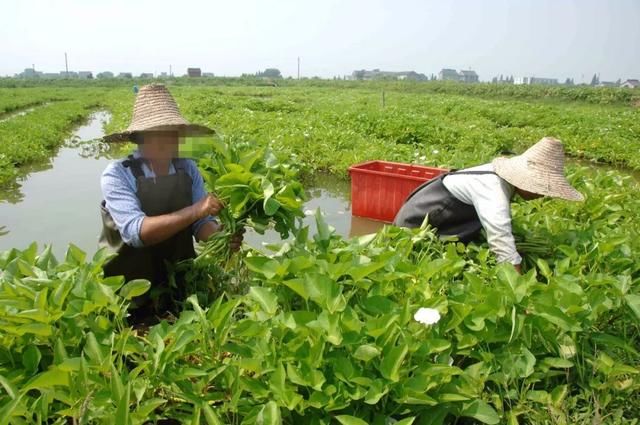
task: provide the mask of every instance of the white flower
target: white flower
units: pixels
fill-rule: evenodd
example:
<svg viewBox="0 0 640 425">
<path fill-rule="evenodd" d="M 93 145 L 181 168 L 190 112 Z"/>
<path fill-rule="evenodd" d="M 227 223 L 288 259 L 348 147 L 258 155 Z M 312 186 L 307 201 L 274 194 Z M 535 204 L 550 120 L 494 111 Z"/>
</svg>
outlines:
<svg viewBox="0 0 640 425">
<path fill-rule="evenodd" d="M 422 156 L 419 158 L 421 161 L 425 161 L 426 160 L 426 156 Z"/>
<path fill-rule="evenodd" d="M 438 322 L 441 318 L 440 314 L 437 309 L 427 308 L 422 307 L 414 315 L 414 320 L 428 326 L 428 325 L 432 325 Z"/>
<path fill-rule="evenodd" d="M 435 149 L 431 152 L 434 154 L 434 155 L 439 153 L 439 150 Z"/>
</svg>

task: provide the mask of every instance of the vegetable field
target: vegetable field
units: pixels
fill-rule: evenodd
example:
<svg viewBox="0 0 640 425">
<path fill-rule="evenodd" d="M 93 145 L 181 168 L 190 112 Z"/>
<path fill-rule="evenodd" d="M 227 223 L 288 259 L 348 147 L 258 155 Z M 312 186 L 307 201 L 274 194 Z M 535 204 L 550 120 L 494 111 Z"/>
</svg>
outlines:
<svg viewBox="0 0 640 425">
<path fill-rule="evenodd" d="M 639 170 L 640 114 L 628 92 L 578 88 L 544 94 L 541 90 L 507 92 L 499 87 L 416 84 L 289 83 L 277 88 L 230 84 L 190 86 L 177 81 L 170 88 L 187 118 L 218 129 L 216 140 L 189 146 L 210 190 L 220 193 L 229 207 L 221 218 L 227 230 L 217 238 L 199 246 L 196 260 L 177 266 L 187 273 L 188 297 L 179 313 L 150 328 L 132 328 L 126 320 L 130 299 L 149 290 L 149 282 L 103 277 L 101 267 L 109 256 L 101 250 L 91 257 L 71 244 L 64 258 L 54 258 L 49 248 L 36 246 L 0 252 L 0 423 L 105 424 L 187 423 L 192 424 L 425 424 L 618 424 L 639 423 L 640 399 L 640 186 L 627 172 L 570 163 L 567 176 L 587 198 L 582 204 L 543 199 L 513 204 L 514 231 L 524 262 L 522 276 L 509 265 L 497 265 L 486 244 L 443 243 L 427 227 L 411 230 L 388 226 L 375 234 L 349 239 L 337 235 L 316 210 L 317 234 L 301 224 L 304 179 L 321 172 L 345 177 L 348 165 L 373 158 L 457 168 L 481 164 L 504 152 L 518 153 L 545 135 L 562 139 L 571 157 Z M 47 105 L 0 124 L 0 183 L 10 184 L 20 172 L 18 166 L 50 154 L 72 124 L 98 107 L 112 112 L 108 131 L 127 126 L 134 97 L 129 87 L 38 87 L 39 99 Z M 263 233 L 269 227 L 290 238 L 261 252 L 245 247 L 236 254 L 225 249 L 224 240 L 242 225 Z M 1 88 L 0 93 L 23 93 L 34 88 Z M 32 142 L 29 157 L 19 147 Z"/>
</svg>

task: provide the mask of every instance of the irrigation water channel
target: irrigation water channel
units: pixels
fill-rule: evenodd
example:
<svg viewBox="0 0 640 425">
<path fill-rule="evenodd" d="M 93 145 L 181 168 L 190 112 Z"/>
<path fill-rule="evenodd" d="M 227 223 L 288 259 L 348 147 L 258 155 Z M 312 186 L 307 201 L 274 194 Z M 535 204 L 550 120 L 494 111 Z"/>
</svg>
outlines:
<svg viewBox="0 0 640 425">
<path fill-rule="evenodd" d="M 51 244 L 57 258 L 62 259 L 69 243 L 73 243 L 86 252 L 90 257 L 96 251 L 101 225 L 99 206 L 101 200 L 100 177 L 107 164 L 117 159 L 98 155 L 86 155 L 78 142 L 88 142 L 103 136 L 103 126 L 110 116 L 105 112 L 94 112 L 87 123 L 79 127 L 48 163 L 36 165 L 23 170 L 23 177 L 16 188 L 0 191 L 0 252 L 13 248 L 24 249 L 35 241 L 41 250 L 45 244 Z M 320 176 L 308 188 L 308 200 L 304 206 L 306 216 L 304 220 L 310 227 L 311 233 L 315 232 L 315 219 L 312 214 L 317 208 L 321 209 L 328 224 L 335 228 L 337 233 L 346 237 L 376 232 L 383 224 L 379 222 L 351 216 L 349 182 L 328 176 Z M 265 245 L 281 242 L 277 232 L 269 231 L 263 236 L 250 231 L 245 236 L 245 242 L 257 249 L 262 249 Z"/>
</svg>

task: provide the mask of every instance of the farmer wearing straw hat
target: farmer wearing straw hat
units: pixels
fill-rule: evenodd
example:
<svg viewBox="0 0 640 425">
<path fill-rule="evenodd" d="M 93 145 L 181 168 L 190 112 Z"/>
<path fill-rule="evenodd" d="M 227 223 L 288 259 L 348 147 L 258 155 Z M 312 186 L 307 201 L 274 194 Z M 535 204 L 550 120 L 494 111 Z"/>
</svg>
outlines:
<svg viewBox="0 0 640 425">
<path fill-rule="evenodd" d="M 204 126 L 190 123 L 181 116 L 175 101 L 165 86 L 158 84 L 152 84 L 141 87 L 135 101 L 132 122 L 125 131 L 104 136 L 106 142 L 132 141 L 138 144 L 138 149 L 126 159 L 112 163 L 104 171 L 101 178 L 103 200 L 101 206 L 103 228 L 99 244 L 118 254 L 103 267 L 105 276 L 123 275 L 127 281 L 140 278 L 152 281 L 152 292 L 168 293 L 168 264 L 195 257 L 193 237 L 199 240 L 206 240 L 220 228 L 214 218 L 224 207 L 220 200 L 205 191 L 203 179 L 193 161 L 177 157 L 180 137 L 212 135 L 214 131 Z M 134 299 L 132 314 L 135 322 L 136 311 L 143 318 L 170 308 L 170 300 L 174 297 L 165 296 L 154 300 L 155 305 L 152 310 L 150 297 L 146 294 Z M 231 249 L 238 249 L 243 239 L 241 233 L 231 240 Z"/>
<path fill-rule="evenodd" d="M 569 184 L 564 175 L 564 151 L 562 143 L 557 139 L 545 137 L 521 155 L 510 158 L 497 158 L 493 162 L 467 169 L 447 173 L 420 186 L 407 199 L 394 220 L 394 224 L 403 227 L 420 227 L 428 215 L 428 223 L 435 228 L 438 234 L 443 237 L 456 237 L 461 241 L 466 243 L 478 236 L 481 228 L 485 229 L 489 246 L 499 262 L 510 262 L 521 272 L 520 264 L 522 260 L 516 249 L 515 241 L 512 233 L 510 203 L 516 194 L 526 200 L 530 200 L 546 196 L 575 201 L 583 201 L 583 196 Z"/>
</svg>

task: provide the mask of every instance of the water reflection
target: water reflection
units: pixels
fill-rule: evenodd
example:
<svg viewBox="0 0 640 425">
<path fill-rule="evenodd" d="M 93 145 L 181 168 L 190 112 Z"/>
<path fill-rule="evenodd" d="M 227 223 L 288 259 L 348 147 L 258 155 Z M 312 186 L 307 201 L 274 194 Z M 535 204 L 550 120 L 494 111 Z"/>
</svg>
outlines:
<svg viewBox="0 0 640 425">
<path fill-rule="evenodd" d="M 33 241 L 37 241 L 40 245 L 53 244 L 54 253 L 61 257 L 70 241 L 89 253 L 95 252 L 101 224 L 98 205 L 101 199 L 101 194 L 99 182 L 101 173 L 110 161 L 108 155 L 82 156 L 82 150 L 72 146 L 79 143 L 102 137 L 104 122 L 109 119 L 109 115 L 103 111 L 92 114 L 87 124 L 78 128 L 71 139 L 56 152 L 55 157 L 45 162 L 30 165 L 21 170 L 21 178 L 11 189 L 0 192 L 0 226 L 4 226 L 5 235 L 0 237 L 0 251 L 12 248 L 24 249 Z"/>
<path fill-rule="evenodd" d="M 344 237 L 358 236 L 377 232 L 385 223 L 358 217 L 351 216 L 351 197 L 350 184 L 348 180 L 325 174 L 319 174 L 305 182 L 308 200 L 304 205 L 305 216 L 303 224 L 309 226 L 310 235 L 316 234 L 317 230 L 314 214 L 318 208 L 322 211 L 324 219 L 328 225 L 334 228 L 336 233 Z M 254 248 L 262 250 L 265 245 L 282 243 L 278 233 L 274 231 L 268 231 L 262 236 L 250 230 L 245 234 L 245 241 Z"/>
<path fill-rule="evenodd" d="M 99 111 L 92 114 L 86 123 L 75 130 L 71 137 L 64 142 L 61 147 L 53 151 L 50 158 L 22 166 L 18 171 L 18 175 L 15 181 L 2 188 L 0 192 L 0 204 L 5 202 L 15 204 L 22 202 L 25 198 L 25 194 L 21 187 L 29 180 L 33 174 L 45 172 L 52 169 L 59 157 L 75 156 L 79 158 L 104 159 L 117 159 L 121 151 L 101 141 L 102 136 L 104 135 L 103 128 L 110 118 L 110 114 L 105 111 Z"/>
</svg>

